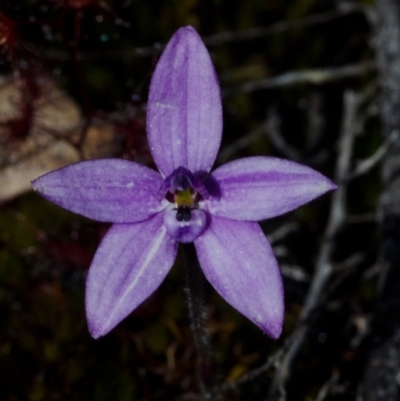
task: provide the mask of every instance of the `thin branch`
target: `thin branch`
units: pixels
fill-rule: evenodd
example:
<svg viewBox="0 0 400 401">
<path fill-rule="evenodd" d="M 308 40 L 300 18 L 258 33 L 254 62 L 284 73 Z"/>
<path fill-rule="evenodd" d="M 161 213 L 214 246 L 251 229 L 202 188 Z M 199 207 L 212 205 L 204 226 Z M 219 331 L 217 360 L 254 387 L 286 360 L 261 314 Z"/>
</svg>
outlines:
<svg viewBox="0 0 400 401">
<path fill-rule="evenodd" d="M 295 265 L 284 264 L 280 264 L 280 266 L 281 272 L 283 276 L 297 282 L 310 282 L 310 278 L 309 274 L 307 274 L 301 266 Z"/>
<path fill-rule="evenodd" d="M 209 396 L 210 397 L 214 394 L 221 394 L 225 392 L 237 389 L 241 385 L 250 381 L 254 380 L 271 368 L 277 365 L 284 355 L 285 351 L 289 348 L 294 339 L 294 336 L 292 336 L 287 339 L 282 347 L 267 359 L 265 363 L 257 368 L 253 369 L 249 372 L 245 374 L 238 379 L 234 381 L 217 386 L 211 389 Z"/>
<path fill-rule="evenodd" d="M 251 144 L 264 136 L 268 136 L 268 137 L 277 150 L 288 158 L 294 160 L 298 160 L 301 158 L 298 151 L 287 143 L 280 131 L 280 120 L 277 112 L 274 107 L 269 107 L 266 118 L 262 124 L 254 130 L 243 136 L 235 142 L 230 145 L 225 147 L 220 153 L 218 160 L 219 163 L 224 163 L 237 153 L 246 148 Z"/>
<path fill-rule="evenodd" d="M 290 71 L 274 77 L 258 80 L 246 82 L 246 83 L 225 88 L 222 92 L 222 96 L 226 97 L 238 94 L 254 92 L 255 91 L 307 83 L 307 84 L 320 85 L 329 82 L 346 78 L 355 77 L 365 74 L 365 73 L 376 69 L 375 63 L 372 60 L 360 63 L 347 65 L 339 67 L 334 67 L 323 69 L 313 69 L 301 71 Z"/>
<path fill-rule="evenodd" d="M 218 33 L 214 35 L 206 36 L 202 38 L 205 44 L 210 47 L 217 45 L 255 39 L 295 29 L 304 28 L 332 21 L 353 13 L 365 12 L 365 7 L 361 5 L 355 5 L 347 4 L 337 10 L 332 10 L 322 13 L 315 14 L 301 19 L 289 21 L 280 21 L 267 27 L 257 27 L 239 32 L 235 32 L 231 31 Z M 130 59 L 138 57 L 147 57 L 157 55 L 161 53 L 166 45 L 156 42 L 153 46 L 135 47 L 129 51 L 123 50 L 115 50 L 107 52 L 89 52 L 81 53 L 80 57 L 85 60 L 112 59 Z M 36 46 L 34 53 L 51 60 L 66 61 L 70 59 L 67 52 L 56 50 L 40 49 Z"/>
<path fill-rule="evenodd" d="M 332 10 L 327 12 L 312 15 L 301 19 L 289 21 L 282 21 L 272 24 L 267 27 L 258 27 L 238 32 L 224 32 L 209 36 L 204 38 L 204 42 L 209 46 L 218 45 L 222 44 L 255 39 L 283 32 L 294 29 L 298 29 L 325 23 L 342 17 L 351 13 L 364 12 L 364 8 L 360 5 L 351 5 L 349 4 L 336 10 Z"/>
<path fill-rule="evenodd" d="M 338 382 L 339 378 L 339 374 L 338 372 L 334 372 L 331 377 L 327 380 L 318 393 L 316 399 L 315 397 L 315 401 L 322 401 L 326 399 L 329 394 L 330 389 Z"/>
<path fill-rule="evenodd" d="M 275 107 L 269 107 L 267 118 L 269 122 L 267 133 L 270 140 L 275 148 L 283 155 L 289 159 L 298 161 L 301 157 L 300 152 L 295 148 L 290 145 L 286 140 L 282 133 L 281 128 L 281 120 Z"/>
<path fill-rule="evenodd" d="M 307 107 L 307 121 L 308 123 L 306 140 L 307 138 L 305 149 L 308 154 L 315 153 L 318 149 L 318 148 L 324 137 L 327 117 L 324 112 L 323 108 L 325 97 L 321 92 L 322 91 L 317 90 L 312 92 L 309 101 L 309 107 Z"/>
<path fill-rule="evenodd" d="M 256 141 L 260 138 L 266 135 L 267 132 L 270 128 L 270 122 L 267 118 L 261 125 L 251 132 L 244 135 L 239 139 L 233 143 L 223 148 L 218 157 L 218 163 L 222 164 L 224 163 L 237 153 L 246 148 L 252 143 Z"/>
<path fill-rule="evenodd" d="M 307 335 L 309 328 L 309 321 L 313 312 L 319 304 L 325 288 L 331 276 L 333 267 L 332 262 L 332 258 L 336 243 L 335 238 L 345 223 L 346 219 L 346 214 L 345 207 L 346 203 L 347 187 L 343 182 L 333 194 L 328 223 L 323 242 L 318 255 L 315 272 L 305 302 L 293 342 L 287 352 L 284 358 L 270 391 L 269 399 L 276 399 L 278 390 L 284 386 L 290 376 L 292 364 L 298 353 Z M 350 169 L 353 145 L 355 136 L 355 126 L 356 116 L 358 109 L 358 99 L 354 92 L 348 90 L 344 95 L 344 113 L 340 140 L 339 145 L 339 155 L 336 166 L 335 176 L 336 182 L 342 182 L 343 178 L 347 176 Z"/>
<path fill-rule="evenodd" d="M 306 319 L 310 314 L 311 310 L 317 305 L 319 297 L 328 279 L 332 269 L 331 263 L 333 251 L 335 246 L 335 237 L 345 223 L 346 217 L 346 204 L 347 186 L 342 184 L 338 188 L 333 194 L 329 219 L 324 241 L 317 259 L 316 270 L 313 279 L 313 283 L 307 297 L 302 313 L 302 319 Z M 354 131 L 358 102 L 357 96 L 351 90 L 344 93 L 344 109 L 345 111 L 342 128 L 342 132 L 339 145 L 339 155 L 336 167 L 335 178 L 336 182 L 341 182 L 350 169 L 353 145 L 354 141 Z"/>
<path fill-rule="evenodd" d="M 348 181 L 367 173 L 381 161 L 387 153 L 390 148 L 397 140 L 399 136 L 399 130 L 394 130 L 378 149 L 368 158 L 359 162 L 357 166 L 344 180 Z"/>
<path fill-rule="evenodd" d="M 267 133 L 268 137 L 275 148 L 285 157 L 292 160 L 309 165 L 317 164 L 322 162 L 327 159 L 328 153 L 326 150 L 311 155 L 310 152 L 304 151 L 300 151 L 287 142 L 281 130 L 281 120 L 275 108 L 270 106 L 268 113 L 268 121 L 269 121 Z M 322 130 L 320 130 L 319 134 L 322 134 Z M 313 111 L 317 114 L 315 108 Z M 312 124 L 308 125 L 311 127 Z M 317 134 L 316 132 L 313 133 Z"/>
<path fill-rule="evenodd" d="M 286 238 L 289 234 L 293 233 L 299 230 L 299 224 L 295 222 L 289 222 L 279 227 L 274 231 L 268 234 L 267 235 L 268 241 L 269 241 L 271 245 L 273 245 L 277 242 L 281 241 Z"/>
</svg>

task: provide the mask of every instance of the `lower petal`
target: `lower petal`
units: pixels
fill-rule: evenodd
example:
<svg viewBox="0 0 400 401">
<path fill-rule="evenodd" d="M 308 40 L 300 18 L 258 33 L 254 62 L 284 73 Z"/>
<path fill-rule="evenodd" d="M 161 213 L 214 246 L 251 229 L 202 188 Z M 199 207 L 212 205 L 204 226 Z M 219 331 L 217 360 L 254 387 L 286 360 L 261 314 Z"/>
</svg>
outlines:
<svg viewBox="0 0 400 401">
<path fill-rule="evenodd" d="M 195 242 L 199 262 L 208 280 L 225 300 L 269 335 L 274 338 L 278 338 L 281 333 L 284 315 L 284 298 L 282 280 L 278 265 L 272 250 L 265 236 L 257 223 L 236 221 L 219 217 L 211 216 L 211 222 L 208 228 Z"/>
<path fill-rule="evenodd" d="M 163 223 L 163 214 L 159 214 L 140 223 L 128 224 L 114 224 L 102 241 L 96 253 L 89 271 L 86 284 L 86 313 L 90 333 L 95 338 L 105 335 L 136 308 L 140 304 L 155 291 L 164 279 L 174 262 L 177 250 L 177 243 L 167 233 Z"/>
</svg>

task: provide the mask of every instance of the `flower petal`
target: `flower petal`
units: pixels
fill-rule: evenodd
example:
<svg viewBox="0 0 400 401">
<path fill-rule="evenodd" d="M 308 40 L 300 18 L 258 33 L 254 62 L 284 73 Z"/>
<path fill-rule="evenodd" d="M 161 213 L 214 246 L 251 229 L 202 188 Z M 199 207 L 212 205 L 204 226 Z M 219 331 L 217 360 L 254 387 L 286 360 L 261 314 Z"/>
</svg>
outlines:
<svg viewBox="0 0 400 401">
<path fill-rule="evenodd" d="M 113 225 L 103 240 L 96 253 L 88 274 L 86 285 L 86 313 L 90 333 L 95 338 L 105 335 L 155 291 L 164 279 L 174 262 L 177 250 L 177 243 L 167 233 L 163 225 L 163 214 L 161 213 L 148 220 L 133 224 L 117 224 Z"/>
<path fill-rule="evenodd" d="M 293 210 L 330 190 L 336 189 L 336 185 L 320 173 L 304 165 L 286 160 L 270 157 L 251 157 L 237 160 L 226 164 L 215 170 L 208 179 L 209 192 L 214 195 L 204 202 L 209 212 L 215 215 L 240 220 L 257 221 L 277 216 Z"/>
<path fill-rule="evenodd" d="M 121 159 L 102 159 L 81 162 L 49 173 L 40 177 L 32 182 L 33 189 L 47 199 L 68 210 L 98 221 L 124 223 L 130 223 L 143 220 L 160 211 L 162 207 L 159 191 L 163 184 L 161 176 L 156 172 L 144 166 Z"/>
<path fill-rule="evenodd" d="M 150 147 L 153 157 L 161 173 L 165 177 L 172 173 L 176 168 L 183 166 L 194 173 L 198 171 L 209 171 L 213 164 L 220 145 L 222 129 L 222 112 L 219 86 L 213 65 L 207 50 L 198 34 L 193 28 L 188 26 L 177 31 L 167 45 L 156 67 L 151 83 L 148 102 L 147 123 L 147 130 Z"/>
<path fill-rule="evenodd" d="M 284 302 L 282 281 L 277 262 L 270 245 L 258 224 L 251 222 L 241 222 L 212 216 L 210 227 L 195 242 L 199 262 L 208 280 L 225 300 L 269 335 L 274 338 L 278 338 L 281 333 L 284 315 Z"/>
</svg>

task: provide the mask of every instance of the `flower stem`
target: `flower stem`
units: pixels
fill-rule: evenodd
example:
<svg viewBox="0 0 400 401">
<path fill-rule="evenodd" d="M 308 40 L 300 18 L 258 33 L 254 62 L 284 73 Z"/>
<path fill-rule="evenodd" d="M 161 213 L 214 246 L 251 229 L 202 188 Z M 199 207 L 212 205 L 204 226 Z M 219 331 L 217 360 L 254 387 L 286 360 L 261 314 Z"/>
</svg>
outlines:
<svg viewBox="0 0 400 401">
<path fill-rule="evenodd" d="M 206 282 L 204 275 L 199 265 L 193 243 L 184 245 L 185 273 L 185 293 L 187 301 L 189 316 L 191 322 L 190 327 L 193 334 L 195 344 L 197 351 L 197 373 L 202 399 L 209 399 L 207 390 L 215 385 L 215 367 L 214 358 L 211 347 L 209 333 L 206 326 L 207 315 L 205 306 L 204 289 Z"/>
</svg>

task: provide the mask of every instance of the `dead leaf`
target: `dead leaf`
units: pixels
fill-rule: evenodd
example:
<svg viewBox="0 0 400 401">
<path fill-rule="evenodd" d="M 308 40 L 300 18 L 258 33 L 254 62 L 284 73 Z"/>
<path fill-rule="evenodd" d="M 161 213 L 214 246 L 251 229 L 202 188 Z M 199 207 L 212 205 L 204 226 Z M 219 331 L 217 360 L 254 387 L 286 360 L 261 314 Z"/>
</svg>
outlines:
<svg viewBox="0 0 400 401">
<path fill-rule="evenodd" d="M 100 119 L 95 121 L 88 127 L 84 128 L 84 123 L 80 109 L 76 102 L 47 77 L 38 77 L 33 84 L 27 84 L 19 79 L 0 77 L 0 203 L 9 200 L 31 189 L 31 181 L 39 176 L 51 171 L 81 160 L 112 156 L 116 153 L 118 144 L 114 128 L 112 124 Z M 83 142 L 79 149 L 77 145 L 82 137 L 82 129 L 86 130 Z M 16 136 L 14 130 L 20 130 Z M 26 128 L 26 132 L 19 132 Z"/>
</svg>

